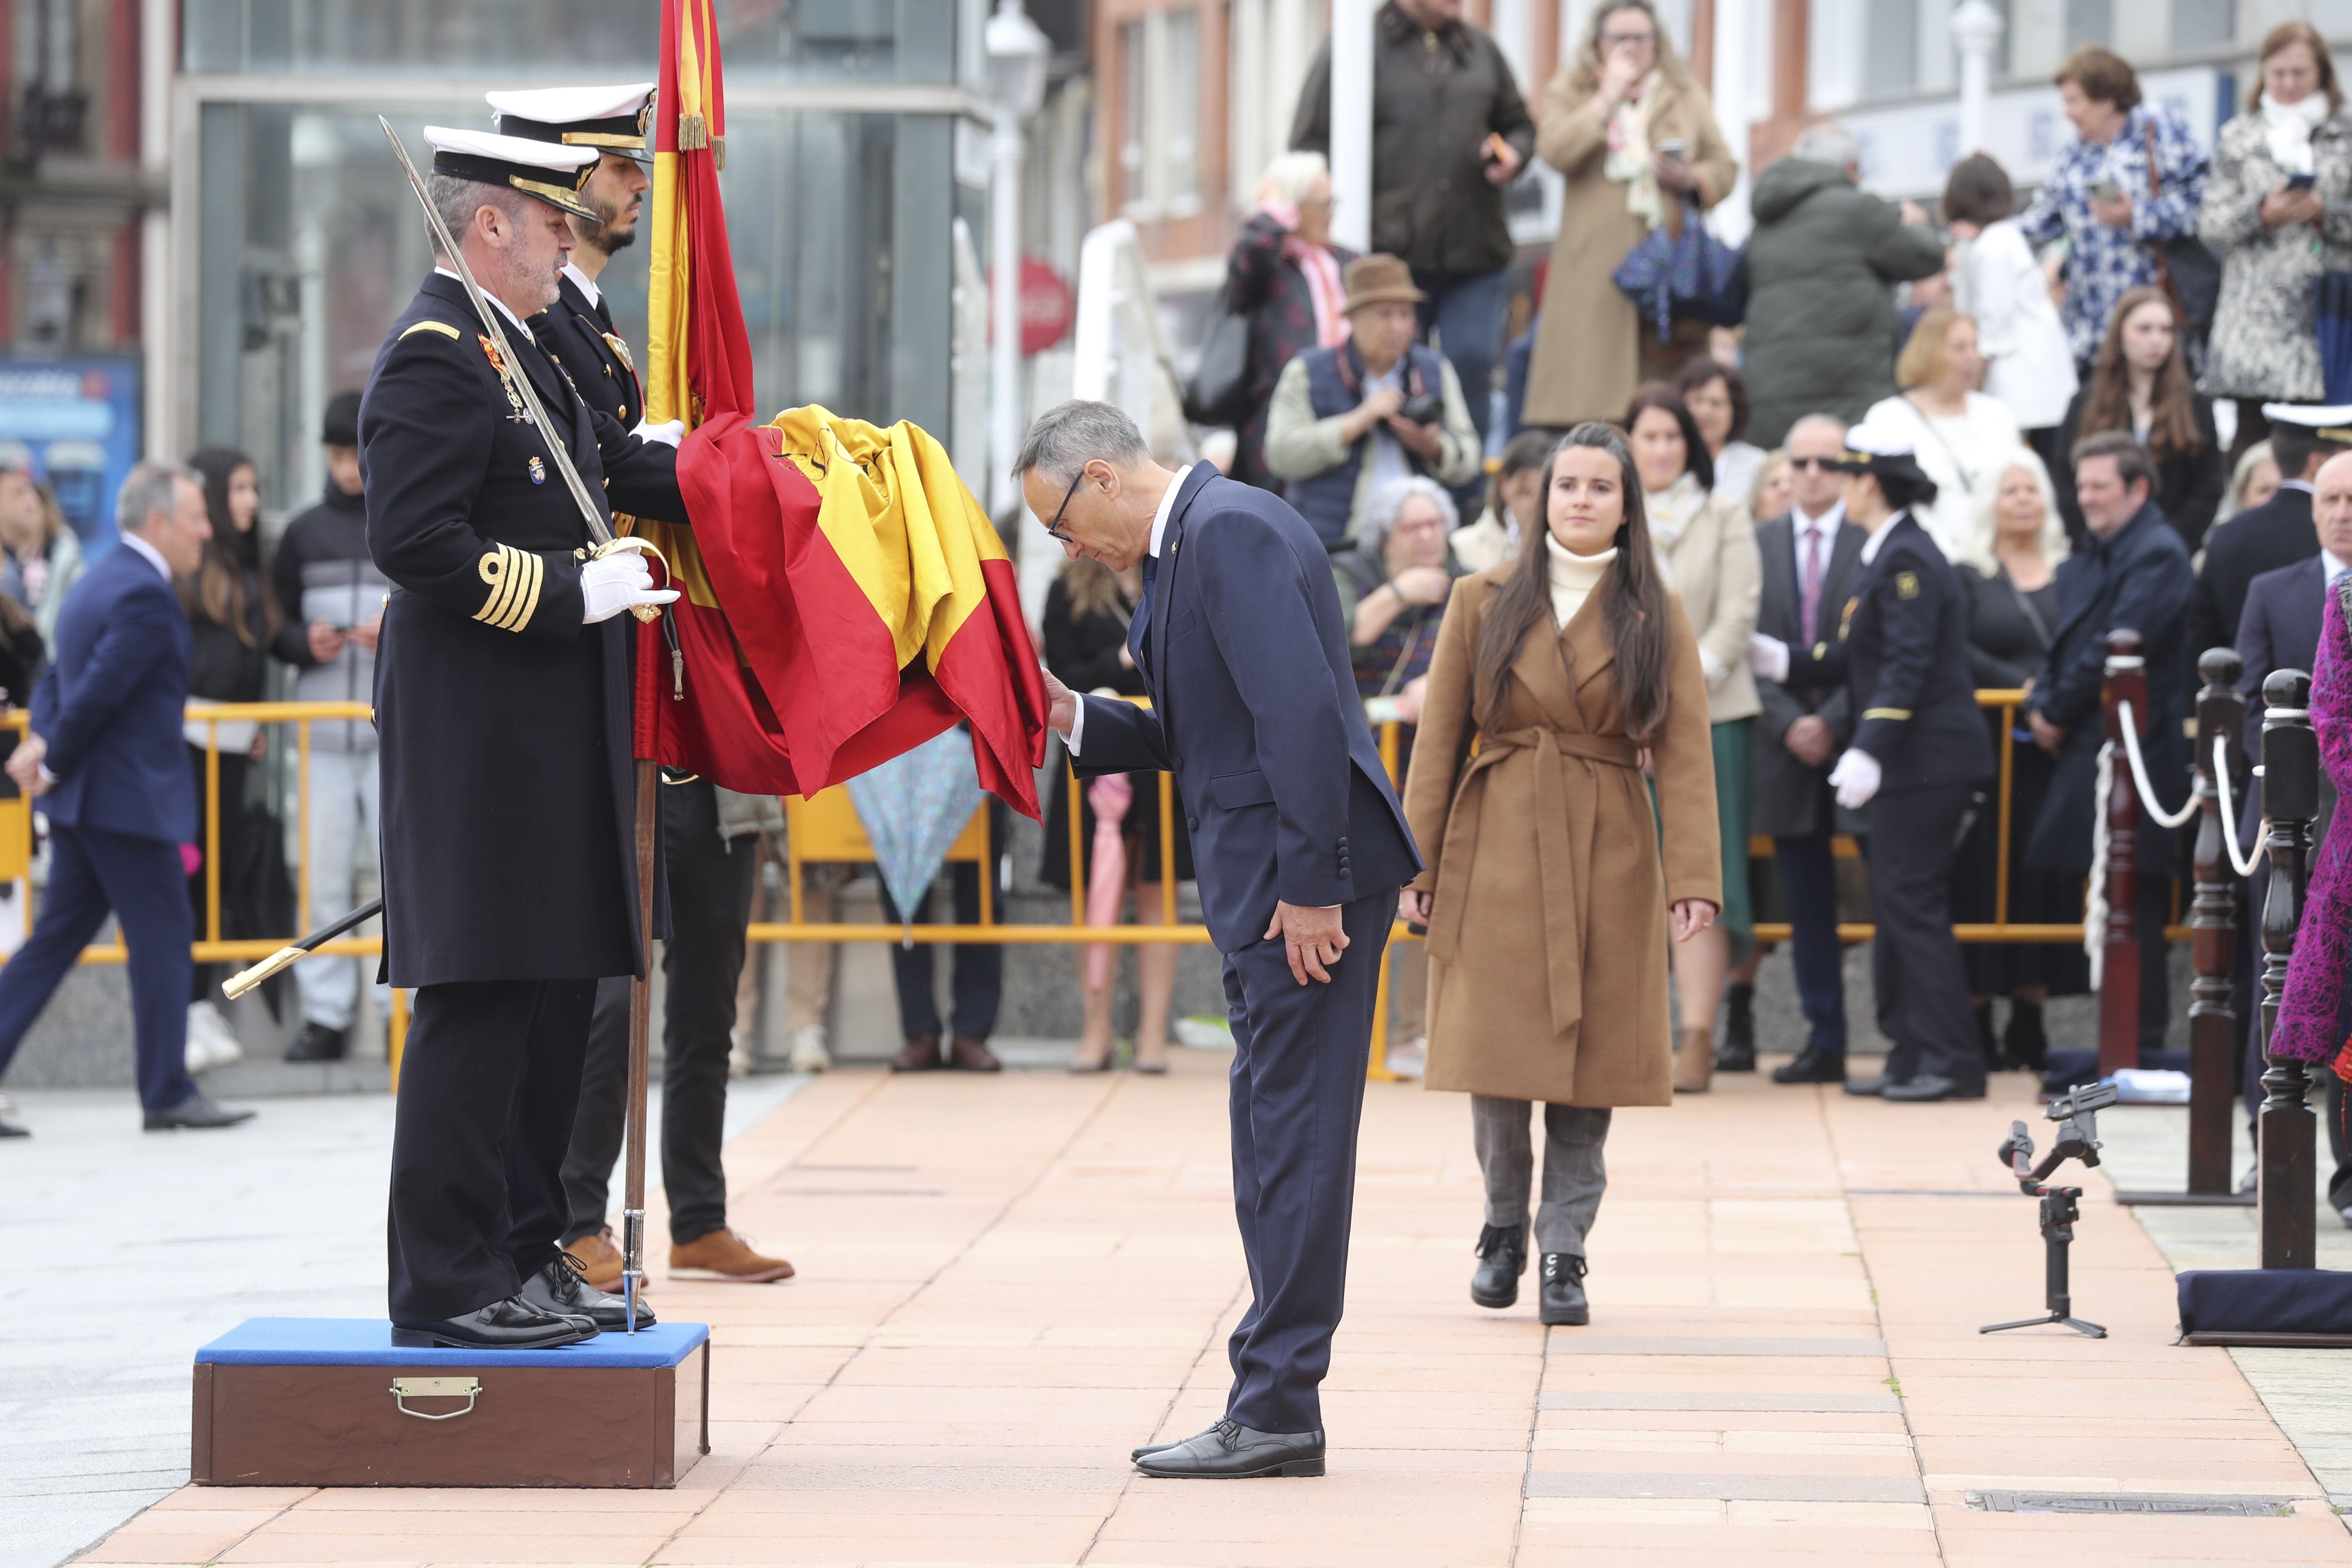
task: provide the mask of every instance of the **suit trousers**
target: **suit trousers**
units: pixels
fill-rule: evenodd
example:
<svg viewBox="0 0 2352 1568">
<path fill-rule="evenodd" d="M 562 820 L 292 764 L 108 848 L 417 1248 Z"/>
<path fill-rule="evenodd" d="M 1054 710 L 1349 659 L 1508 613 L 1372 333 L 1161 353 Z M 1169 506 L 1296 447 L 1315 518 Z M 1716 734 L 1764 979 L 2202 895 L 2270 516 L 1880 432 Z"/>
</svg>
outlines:
<svg viewBox="0 0 2352 1568">
<path fill-rule="evenodd" d="M 111 910 L 118 916 L 128 952 L 138 1090 L 143 1110 L 157 1112 L 180 1105 L 197 1090 L 185 1069 L 187 1013 L 194 924 L 178 846 L 159 839 L 53 823 L 50 834 L 52 859 L 47 896 L 29 937 L 0 972 L 0 1075 L 5 1073 L 24 1037 Z"/>
<path fill-rule="evenodd" d="M 372 747 L 362 750 L 313 749 L 309 758 L 310 816 L 305 851 L 307 858 L 312 929 L 331 923 L 356 907 L 362 853 L 373 862 L 380 831 L 378 752 Z M 329 956 L 307 959 L 295 967 L 304 1021 L 341 1032 L 354 1023 L 362 973 L 359 958 Z M 380 1025 L 389 1016 L 389 988 L 377 986 L 375 1016 Z"/>
<path fill-rule="evenodd" d="M 1891 1042 L 1885 1068 L 1893 1082 L 1934 1073 L 1965 1085 L 1982 1083 L 1987 1070 L 1974 1032 L 1965 965 L 1950 927 L 1948 877 L 1959 826 L 1976 785 L 1965 783 L 1902 787 L 1880 792 L 1866 807 L 1870 832 L 1865 850 L 1871 873 L 1876 933 L 1873 944 L 1873 974 L 1879 1027 Z"/>
<path fill-rule="evenodd" d="M 1282 939 L 1258 941 L 1223 957 L 1223 985 L 1236 1048 L 1229 1083 L 1235 1209 L 1254 1298 L 1230 1338 L 1228 1352 L 1234 1377 L 1226 1414 L 1244 1426 L 1265 1432 L 1300 1433 L 1321 1428 L 1318 1386 L 1328 1367 L 1331 1341 L 1343 1309 L 1359 1131 L 1377 987 L 1396 904 L 1396 889 L 1387 889 L 1343 906 L 1341 921 L 1349 942 L 1328 984 L 1294 979 Z"/>
<path fill-rule="evenodd" d="M 1537 1252 L 1584 1256 L 1586 1237 L 1607 1184 L 1603 1151 L 1612 1110 L 1548 1103 L 1543 1106 L 1545 1132 L 1541 1200 L 1534 1228 Z M 1474 1143 L 1486 1188 L 1485 1224 L 1514 1230 L 1526 1225 L 1535 1170 L 1531 1130 L 1532 1101 L 1473 1094 L 1471 1100 Z"/>
<path fill-rule="evenodd" d="M 555 1258 L 569 1214 L 561 1173 L 572 1131 L 596 980 L 567 979 L 447 983 L 416 987 L 397 1092 L 387 1229 L 389 1315 L 394 1323 L 421 1324 L 466 1314 L 517 1293 L 520 1283 Z"/>
<path fill-rule="evenodd" d="M 738 984 L 746 956 L 746 931 L 759 866 L 757 836 L 719 838 L 713 786 L 698 782 L 664 788 L 662 823 L 672 932 L 660 955 L 666 986 L 663 1032 L 661 1162 L 672 1239 L 682 1246 L 726 1226 L 727 1208 L 721 1149 Z M 631 980 L 612 976 L 598 983 L 575 1122 L 562 1172 L 570 1217 L 562 1239 L 567 1244 L 600 1230 L 609 1211 L 609 1181 L 625 1138 Z"/>
<path fill-rule="evenodd" d="M 1843 1057 L 1848 1042 L 1843 977 L 1843 949 L 1838 936 L 1838 897 L 1832 833 L 1825 831 L 1812 835 L 1775 837 L 1775 861 L 1790 920 L 1793 970 L 1801 1008 L 1808 1024 L 1807 1046 Z M 1823 820 L 1831 819 L 1825 807 Z"/>
</svg>

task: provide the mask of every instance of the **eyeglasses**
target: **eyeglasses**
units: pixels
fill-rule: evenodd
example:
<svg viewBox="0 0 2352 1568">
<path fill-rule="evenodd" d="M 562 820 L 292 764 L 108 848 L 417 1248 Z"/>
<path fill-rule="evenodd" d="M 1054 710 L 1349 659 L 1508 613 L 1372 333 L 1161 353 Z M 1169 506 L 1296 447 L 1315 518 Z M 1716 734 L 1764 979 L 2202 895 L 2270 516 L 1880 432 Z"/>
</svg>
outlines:
<svg viewBox="0 0 2352 1568">
<path fill-rule="evenodd" d="M 1085 470 L 1082 467 L 1074 477 L 1052 521 L 1045 525 L 1045 531 L 1054 539 L 1066 544 L 1076 542 L 1059 526 L 1069 504 L 1085 476 Z"/>
<path fill-rule="evenodd" d="M 1643 30 L 1632 32 L 1604 32 L 1600 35 L 1599 41 L 1603 49 L 1637 47 L 1649 47 L 1655 44 L 1655 33 Z"/>
<path fill-rule="evenodd" d="M 1837 459 L 1814 457 L 1789 458 L 1789 466 L 1793 472 L 1810 469 L 1820 471 L 1833 471 L 1837 466 Z"/>
</svg>

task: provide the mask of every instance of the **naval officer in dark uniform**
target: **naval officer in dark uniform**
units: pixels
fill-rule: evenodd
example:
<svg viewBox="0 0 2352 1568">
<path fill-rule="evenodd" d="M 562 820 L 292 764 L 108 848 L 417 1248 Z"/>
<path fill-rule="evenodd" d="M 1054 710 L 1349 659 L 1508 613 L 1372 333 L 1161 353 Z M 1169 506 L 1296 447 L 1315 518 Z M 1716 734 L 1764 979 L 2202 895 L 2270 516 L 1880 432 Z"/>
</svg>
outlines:
<svg viewBox="0 0 2352 1568">
<path fill-rule="evenodd" d="M 1872 968 L 1880 1028 L 1892 1043 L 1884 1074 L 1846 1083 L 1846 1092 L 1903 1101 L 1982 1098 L 1987 1071 L 1973 1030 L 1967 976 L 1949 919 L 1948 878 L 1962 819 L 1992 763 L 1969 669 L 1965 601 L 1952 567 L 1908 509 L 1934 500 L 1937 487 L 1920 468 L 1907 436 L 1864 425 L 1847 435 L 1845 516 L 1868 532 L 1857 581 L 1833 633 L 1804 649 L 1759 639 L 1758 662 L 1774 678 L 1794 684 L 1847 684 L 1857 720 L 1853 740 L 1829 778 L 1842 806 L 1864 815 L 1875 920 Z"/>
<path fill-rule="evenodd" d="M 722 837 L 719 791 L 707 779 L 665 771 L 659 807 L 671 931 L 661 957 L 665 979 L 661 1162 L 671 1218 L 671 1277 L 766 1283 L 792 1276 L 791 1263 L 756 1252 L 729 1227 L 721 1148 L 737 994 L 759 865 L 758 839 L 750 834 Z M 614 252 L 634 242 L 647 177 L 643 168 L 654 86 L 555 88 L 488 93 L 501 133 L 595 150 L 600 156 L 579 195 L 600 216 L 570 219 L 578 244 L 562 269 L 556 302 L 529 321 L 541 344 L 568 373 L 586 403 L 625 425 L 644 418 L 643 395 L 631 348 L 616 329 L 597 281 Z M 562 1174 L 571 1210 L 562 1242 L 593 1286 L 617 1288 L 624 1260 L 605 1222 L 609 1181 L 625 1137 L 630 983 L 614 975 L 598 985 L 576 1120 Z"/>
<path fill-rule="evenodd" d="M 520 323 L 553 301 L 560 266 L 575 243 L 566 217 L 596 216 L 578 196 L 596 153 L 542 142 L 428 127 L 435 156 L 427 191 L 499 319 L 494 336 L 453 274 L 437 267 L 389 331 L 364 393 L 359 430 L 371 554 L 394 587 L 383 616 L 375 699 L 381 742 L 386 980 L 416 992 L 398 1093 L 388 1227 L 389 1300 L 396 1343 L 528 1348 L 565 1343 L 619 1321 L 619 1300 L 589 1289 L 557 1250 L 567 1213 L 559 1172 L 570 1138 L 596 982 L 635 972 L 639 959 L 625 609 L 671 601 L 634 552 L 590 558 L 591 532 L 556 464 L 559 440 L 597 503 L 683 524 L 672 447 L 639 438 L 586 403 Z M 533 424 L 519 384 L 526 377 L 546 410 L 552 436 Z"/>
</svg>

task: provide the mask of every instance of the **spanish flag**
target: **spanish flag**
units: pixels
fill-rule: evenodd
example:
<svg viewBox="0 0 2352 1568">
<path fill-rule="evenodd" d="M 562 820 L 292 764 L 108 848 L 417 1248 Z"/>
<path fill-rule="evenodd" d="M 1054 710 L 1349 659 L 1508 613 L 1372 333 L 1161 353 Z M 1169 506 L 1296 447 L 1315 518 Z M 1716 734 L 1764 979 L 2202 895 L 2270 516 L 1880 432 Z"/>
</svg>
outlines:
<svg viewBox="0 0 2352 1568">
<path fill-rule="evenodd" d="M 725 143 L 723 93 L 712 0 L 665 0 L 653 189 L 647 419 L 687 423 L 677 468 L 694 528 L 639 522 L 684 594 L 662 621 L 640 626 L 635 735 L 637 755 L 689 770 L 741 793 L 813 795 L 968 721 L 981 784 L 1033 818 L 1038 815 L 1034 771 L 1043 763 L 1046 704 L 1011 563 L 999 537 L 932 437 L 907 422 L 884 429 L 811 405 L 756 424 L 751 363 L 718 186 Z"/>
</svg>

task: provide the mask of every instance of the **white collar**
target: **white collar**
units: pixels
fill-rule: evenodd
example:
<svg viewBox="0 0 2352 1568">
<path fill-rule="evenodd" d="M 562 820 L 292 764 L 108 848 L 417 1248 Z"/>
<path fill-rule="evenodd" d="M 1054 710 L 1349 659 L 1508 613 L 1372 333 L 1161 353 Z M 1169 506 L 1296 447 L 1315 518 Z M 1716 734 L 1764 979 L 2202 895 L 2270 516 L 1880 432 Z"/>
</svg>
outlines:
<svg viewBox="0 0 2352 1568">
<path fill-rule="evenodd" d="M 2279 487 L 2280 489 L 2294 489 L 2309 494 L 2315 494 L 2315 485 L 2311 481 L 2297 478 L 2283 479 Z"/>
<path fill-rule="evenodd" d="M 562 269 L 562 275 L 570 279 L 584 294 L 592 309 L 599 305 L 601 295 L 597 282 L 572 262 L 566 262 Z"/>
<path fill-rule="evenodd" d="M 1790 514 L 1794 531 L 1799 533 L 1813 531 L 1833 534 L 1844 521 L 1844 504 L 1842 497 L 1832 502 L 1831 509 L 1816 517 L 1809 517 L 1801 506 L 1792 503 Z"/>
<path fill-rule="evenodd" d="M 506 304 L 494 294 L 484 289 L 481 293 L 502 315 L 519 330 L 527 331 L 522 322 Z M 455 271 L 446 267 L 436 266 L 435 271 L 438 274 L 460 282 L 462 287 L 463 281 Z"/>
<path fill-rule="evenodd" d="M 1155 558 L 1160 556 L 1163 538 L 1171 518 L 1177 498 L 1192 466 L 1188 464 L 1178 471 L 1164 493 L 1157 510 L 1150 536 L 1149 553 Z"/>
<path fill-rule="evenodd" d="M 2352 571 L 2352 563 L 2348 563 L 2323 548 L 2319 554 L 2323 564 L 2323 575 L 2324 583 L 2332 584 L 2340 575 Z"/>
<path fill-rule="evenodd" d="M 1875 558 L 1891 529 L 1907 516 L 1907 508 L 1895 511 L 1871 531 L 1861 552 L 1860 560 L 1862 564 L 1867 565 Z"/>
<path fill-rule="evenodd" d="M 157 548 L 136 533 L 125 531 L 119 534 L 120 542 L 142 556 L 169 583 L 173 581 L 173 574 L 164 558 Z"/>
</svg>

